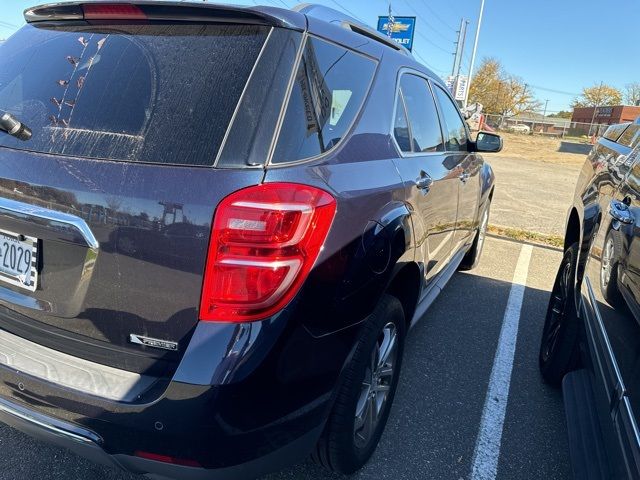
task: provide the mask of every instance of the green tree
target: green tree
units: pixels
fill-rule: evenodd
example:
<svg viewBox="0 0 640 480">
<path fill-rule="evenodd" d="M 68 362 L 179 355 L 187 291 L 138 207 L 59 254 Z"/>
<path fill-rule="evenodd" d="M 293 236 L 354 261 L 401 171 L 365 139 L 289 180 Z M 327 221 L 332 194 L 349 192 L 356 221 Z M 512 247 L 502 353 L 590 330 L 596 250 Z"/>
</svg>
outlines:
<svg viewBox="0 0 640 480">
<path fill-rule="evenodd" d="M 622 104 L 622 92 L 616 88 L 601 82 L 600 84 L 583 88 L 582 94 L 573 101 L 572 108 L 581 107 L 613 106 Z"/>
<path fill-rule="evenodd" d="M 470 86 L 469 99 L 470 103 L 479 103 L 483 105 L 483 113 L 511 116 L 530 111 L 540 108 L 540 102 L 535 99 L 531 90 L 521 78 L 506 72 L 500 62 L 493 58 L 485 58 L 480 65 L 472 79 Z"/>
</svg>

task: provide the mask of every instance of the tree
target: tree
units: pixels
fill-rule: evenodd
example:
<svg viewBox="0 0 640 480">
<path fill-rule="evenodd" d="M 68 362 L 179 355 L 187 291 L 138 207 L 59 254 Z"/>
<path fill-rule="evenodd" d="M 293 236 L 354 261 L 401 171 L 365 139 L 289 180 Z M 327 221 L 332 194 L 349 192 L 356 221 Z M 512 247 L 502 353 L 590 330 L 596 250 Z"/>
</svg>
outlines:
<svg viewBox="0 0 640 480">
<path fill-rule="evenodd" d="M 639 105 L 640 99 L 640 82 L 633 82 L 625 85 L 625 94 L 624 96 L 625 104 L 630 105 Z"/>
<path fill-rule="evenodd" d="M 559 118 L 568 119 L 572 118 L 572 112 L 566 111 L 561 111 L 551 114 L 549 114 L 548 117 L 553 118 Z"/>
<path fill-rule="evenodd" d="M 483 113 L 511 116 L 528 111 L 539 109 L 540 103 L 535 99 L 531 90 L 521 78 L 506 72 L 499 61 L 493 58 L 485 58 L 472 78 L 469 95 L 470 103 L 479 103 L 483 105 Z"/>
<path fill-rule="evenodd" d="M 602 82 L 598 85 L 583 88 L 582 93 L 579 97 L 575 99 L 572 105 L 573 108 L 586 107 L 611 106 L 620 105 L 622 102 L 622 92 L 616 88 Z"/>
</svg>

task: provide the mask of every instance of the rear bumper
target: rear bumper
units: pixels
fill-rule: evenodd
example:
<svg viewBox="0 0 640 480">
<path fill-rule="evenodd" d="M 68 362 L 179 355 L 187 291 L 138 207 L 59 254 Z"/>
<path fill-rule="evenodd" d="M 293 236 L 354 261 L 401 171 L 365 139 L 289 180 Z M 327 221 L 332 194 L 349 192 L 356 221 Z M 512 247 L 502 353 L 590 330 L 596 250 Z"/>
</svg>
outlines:
<svg viewBox="0 0 640 480">
<path fill-rule="evenodd" d="M 191 467 L 161 462 L 123 454 L 110 455 L 102 447 L 103 439 L 94 432 L 60 420 L 44 415 L 0 398 L 0 421 L 37 439 L 65 448 L 96 463 L 137 473 L 156 479 L 171 478 L 190 480 L 232 480 L 251 479 L 266 473 L 285 467 L 295 459 L 301 458 L 312 449 L 321 432 L 321 426 L 311 430 L 295 441 L 273 452 L 245 463 L 229 467 L 210 469 Z"/>
<path fill-rule="evenodd" d="M 335 388 L 357 331 L 355 327 L 321 337 L 314 337 L 296 322 L 289 322 L 285 312 L 279 318 L 251 324 L 220 324 L 200 322 L 178 368 L 171 379 L 165 379 L 138 395 L 133 402 L 119 401 L 95 393 L 95 389 L 79 390 L 57 380 L 61 375 L 44 378 L 7 365 L 0 365 L 0 421 L 37 438 L 68 449 L 95 462 L 158 478 L 211 479 L 248 479 L 280 469 L 304 459 L 312 450 L 322 431 L 334 397 Z M 83 365 L 86 372 L 94 380 L 99 379 L 99 371 Z M 150 460 L 147 455 L 164 457 L 167 461 Z M 180 465 L 173 462 L 197 465 L 198 467 Z"/>
</svg>

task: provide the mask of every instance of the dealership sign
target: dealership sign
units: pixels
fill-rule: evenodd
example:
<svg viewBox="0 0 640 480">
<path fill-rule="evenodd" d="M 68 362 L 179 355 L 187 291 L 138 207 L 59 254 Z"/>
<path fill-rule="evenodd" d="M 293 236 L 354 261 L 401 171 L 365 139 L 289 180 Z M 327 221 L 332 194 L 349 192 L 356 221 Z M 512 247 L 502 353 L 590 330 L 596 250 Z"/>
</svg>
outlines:
<svg viewBox="0 0 640 480">
<path fill-rule="evenodd" d="M 416 17 L 401 17 L 379 16 L 377 30 L 381 33 L 388 36 L 393 40 L 406 48 L 410 51 L 412 50 L 414 33 L 415 29 Z"/>
</svg>

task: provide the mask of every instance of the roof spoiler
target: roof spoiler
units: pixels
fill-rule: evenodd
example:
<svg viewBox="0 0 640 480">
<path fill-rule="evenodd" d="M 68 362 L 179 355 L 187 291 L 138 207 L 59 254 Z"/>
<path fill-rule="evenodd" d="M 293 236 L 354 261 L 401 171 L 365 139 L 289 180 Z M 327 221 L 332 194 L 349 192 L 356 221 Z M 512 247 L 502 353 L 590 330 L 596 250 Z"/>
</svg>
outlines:
<svg viewBox="0 0 640 480">
<path fill-rule="evenodd" d="M 273 26 L 303 31 L 306 27 L 306 20 L 302 14 L 278 8 L 266 7 L 256 8 L 242 7 L 202 2 L 196 3 L 170 2 L 147 0 L 126 2 L 100 1 L 84 1 L 64 2 L 40 5 L 24 10 L 24 17 L 27 23 L 54 22 L 58 21 L 127 20 L 233 23 L 253 24 Z"/>
<path fill-rule="evenodd" d="M 383 44 L 399 52 L 411 57 L 412 55 L 405 47 L 395 42 L 391 39 L 358 20 L 344 13 L 331 8 L 320 5 L 305 3 L 294 7 L 293 11 L 302 13 L 310 17 L 339 25 L 342 27 L 364 36 L 372 40 Z"/>
</svg>

